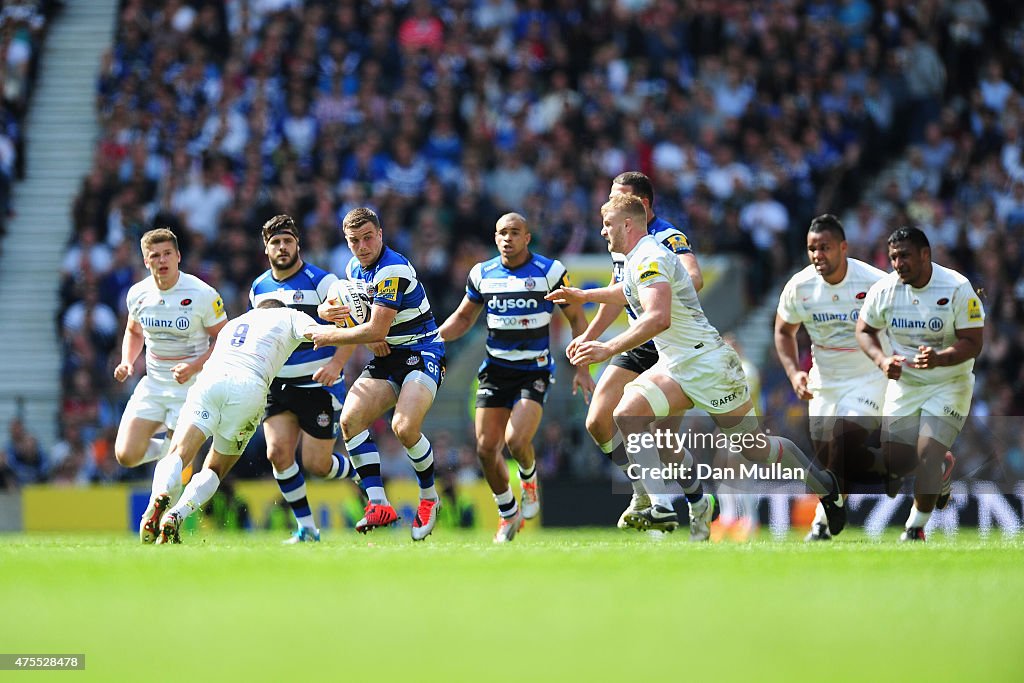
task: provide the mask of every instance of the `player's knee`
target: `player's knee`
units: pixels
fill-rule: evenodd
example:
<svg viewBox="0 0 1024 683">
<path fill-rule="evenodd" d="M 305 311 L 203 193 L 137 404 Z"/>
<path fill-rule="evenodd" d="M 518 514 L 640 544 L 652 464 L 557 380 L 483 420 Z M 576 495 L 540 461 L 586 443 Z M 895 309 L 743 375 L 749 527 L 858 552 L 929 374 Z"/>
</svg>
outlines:
<svg viewBox="0 0 1024 683">
<path fill-rule="evenodd" d="M 481 461 L 487 462 L 496 458 L 500 453 L 502 446 L 502 442 L 500 438 L 496 438 L 489 435 L 485 435 L 477 438 L 476 447 L 477 453 Z"/>
<path fill-rule="evenodd" d="M 612 412 L 612 416 L 615 423 L 619 424 L 622 420 L 627 419 L 635 420 L 651 409 L 644 411 L 639 403 L 645 399 L 636 392 L 631 392 L 624 395 L 623 399 L 616 405 Z"/>
<path fill-rule="evenodd" d="M 599 413 L 595 411 L 587 414 L 586 418 L 585 425 L 588 432 L 597 443 L 605 443 L 613 438 L 615 425 L 611 415 L 603 411 Z"/>
<path fill-rule="evenodd" d="M 294 451 L 290 452 L 286 449 L 276 444 L 268 444 L 267 449 L 267 458 L 275 469 L 281 471 L 291 466 L 294 461 Z"/>
<path fill-rule="evenodd" d="M 135 467 L 138 463 L 141 457 L 131 452 L 131 450 L 123 447 L 115 447 L 115 458 L 120 466 L 128 468 Z"/>
<path fill-rule="evenodd" d="M 416 444 L 419 440 L 421 436 L 420 425 L 416 424 L 411 420 L 404 416 L 396 416 L 392 419 L 392 430 L 398 440 L 407 448 Z"/>
<path fill-rule="evenodd" d="M 136 445 L 131 444 L 118 439 L 115 443 L 115 458 L 120 466 L 128 468 L 136 467 L 141 461 L 145 453 L 145 450 L 149 443 L 148 439 Z"/>
<path fill-rule="evenodd" d="M 326 477 L 330 472 L 331 466 L 330 459 L 318 458 L 305 458 L 304 456 L 303 465 L 309 474 L 318 477 Z"/>
<path fill-rule="evenodd" d="M 349 441 L 366 428 L 362 421 L 353 415 L 349 414 L 343 414 L 340 419 L 340 427 L 342 434 L 344 440 Z"/>
<path fill-rule="evenodd" d="M 529 450 L 532 440 L 519 435 L 515 435 L 508 439 L 507 443 L 510 453 L 515 457 Z"/>
</svg>

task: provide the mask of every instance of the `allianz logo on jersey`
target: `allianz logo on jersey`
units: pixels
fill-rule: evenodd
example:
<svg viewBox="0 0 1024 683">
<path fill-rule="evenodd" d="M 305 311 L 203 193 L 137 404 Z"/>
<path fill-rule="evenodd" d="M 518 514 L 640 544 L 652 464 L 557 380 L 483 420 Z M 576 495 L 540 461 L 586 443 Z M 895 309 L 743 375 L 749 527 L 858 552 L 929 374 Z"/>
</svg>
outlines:
<svg viewBox="0 0 1024 683">
<path fill-rule="evenodd" d="M 526 310 L 539 308 L 539 303 L 537 299 L 517 298 L 492 298 L 488 300 L 488 308 L 501 313 L 515 309 L 524 309 Z"/>
<path fill-rule="evenodd" d="M 899 318 L 893 318 L 889 326 L 895 329 L 927 329 L 935 332 L 939 331 L 943 328 L 944 324 L 941 318 L 934 317 L 927 321 Z"/>
<path fill-rule="evenodd" d="M 850 315 L 845 313 L 836 313 L 826 312 L 824 313 L 816 313 L 812 314 L 813 321 L 819 323 L 835 321 L 846 321 L 851 319 Z M 855 316 L 852 320 L 856 320 Z"/>
<path fill-rule="evenodd" d="M 190 322 L 189 318 L 185 316 L 181 316 L 174 320 L 170 320 L 147 316 L 140 317 L 140 323 L 147 328 L 171 328 L 181 330 L 187 330 L 190 326 Z"/>
</svg>

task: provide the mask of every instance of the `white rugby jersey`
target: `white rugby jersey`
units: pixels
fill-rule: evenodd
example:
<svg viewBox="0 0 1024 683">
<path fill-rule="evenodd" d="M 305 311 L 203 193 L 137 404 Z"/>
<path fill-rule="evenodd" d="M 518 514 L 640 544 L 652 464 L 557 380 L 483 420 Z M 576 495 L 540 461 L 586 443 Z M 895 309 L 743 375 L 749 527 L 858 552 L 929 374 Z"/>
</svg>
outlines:
<svg viewBox="0 0 1024 683">
<path fill-rule="evenodd" d="M 811 264 L 794 275 L 787 283 L 781 295 L 777 310 L 779 317 L 788 324 L 803 324 L 812 340 L 813 365 L 809 374 L 809 387 L 813 390 L 829 383 L 880 374 L 880 370 L 861 350 L 855 338 L 856 323 L 869 288 L 885 276 L 884 272 L 859 260 L 847 258 L 847 274 L 841 282 L 833 285 L 825 281 Z"/>
<path fill-rule="evenodd" d="M 181 272 L 176 284 L 167 290 L 160 290 L 152 276 L 137 283 L 130 288 L 126 296 L 128 315 L 142 326 L 145 341 L 147 373 L 151 381 L 177 385 L 170 370 L 180 362 L 190 362 L 205 353 L 209 347 L 209 336 L 206 329 L 226 320 L 223 301 L 216 290 L 195 276 Z"/>
<path fill-rule="evenodd" d="M 918 351 L 919 346 L 931 346 L 937 351 L 948 347 L 956 342 L 955 330 L 983 327 L 985 315 L 982 303 L 967 278 L 954 270 L 932 263 L 932 278 L 924 288 L 916 289 L 901 282 L 897 273 L 889 273 L 868 291 L 860 316 L 873 328 L 886 330 L 894 353 L 908 358 L 899 380 L 916 386 L 970 377 L 974 366 L 974 358 L 954 366 L 926 369 L 909 368 L 909 362 Z"/>
<path fill-rule="evenodd" d="M 308 328 L 318 323 L 306 313 L 289 308 L 260 309 L 256 308 L 228 322 L 218 337 L 214 350 L 206 365 L 209 370 L 222 371 L 256 379 L 262 382 L 269 388 L 271 382 L 280 372 L 286 361 L 301 342 L 307 342 L 303 334 Z"/>
<path fill-rule="evenodd" d="M 660 282 L 669 282 L 672 293 L 670 328 L 654 338 L 655 345 L 661 358 L 671 364 L 676 364 L 697 356 L 722 345 L 722 341 L 717 330 L 709 323 L 703 311 L 689 275 L 674 253 L 662 247 L 660 243 L 649 235 L 642 238 L 626 256 L 623 285 L 626 298 L 630 306 L 641 316 L 644 310 L 639 297 L 640 290 Z M 636 324 L 631 318 L 630 324 Z"/>
</svg>

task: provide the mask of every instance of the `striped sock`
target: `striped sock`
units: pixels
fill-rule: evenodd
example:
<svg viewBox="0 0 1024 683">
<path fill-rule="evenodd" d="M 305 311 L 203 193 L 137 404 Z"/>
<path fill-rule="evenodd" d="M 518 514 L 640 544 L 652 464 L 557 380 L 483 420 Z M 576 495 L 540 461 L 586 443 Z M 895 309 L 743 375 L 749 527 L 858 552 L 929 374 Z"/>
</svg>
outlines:
<svg viewBox="0 0 1024 683">
<path fill-rule="evenodd" d="M 598 444 L 599 449 L 627 476 L 636 495 L 646 495 L 646 490 L 641 479 L 634 479 L 628 476 L 628 470 L 631 463 L 628 459 L 620 430 L 616 429 L 612 439 L 604 443 Z"/>
<path fill-rule="evenodd" d="M 349 458 L 342 454 L 335 452 L 332 455 L 332 463 L 330 471 L 325 475 L 324 479 L 345 479 L 354 476 L 355 471 Z"/>
<path fill-rule="evenodd" d="M 524 470 L 520 464 L 519 469 L 520 483 L 535 483 L 537 472 L 536 463 L 535 461 L 528 471 Z"/>
<path fill-rule="evenodd" d="M 345 442 L 346 449 L 359 478 L 363 489 L 372 503 L 389 505 L 382 481 L 380 463 L 380 456 L 376 446 L 368 430 L 364 430 Z"/>
<path fill-rule="evenodd" d="M 410 448 L 405 449 L 416 473 L 419 484 L 421 499 L 437 500 L 438 498 L 434 484 L 434 463 L 431 445 L 425 436 L 421 435 L 419 441 Z"/>
<path fill-rule="evenodd" d="M 273 475 L 277 482 L 284 498 L 291 508 L 299 526 L 311 529 L 316 529 L 307 497 L 304 478 L 297 463 L 293 464 L 282 472 L 273 469 Z"/>
<path fill-rule="evenodd" d="M 493 494 L 495 500 L 498 506 L 500 516 L 503 518 L 510 518 L 516 515 L 518 511 L 518 504 L 510 488 L 499 494 Z"/>
</svg>

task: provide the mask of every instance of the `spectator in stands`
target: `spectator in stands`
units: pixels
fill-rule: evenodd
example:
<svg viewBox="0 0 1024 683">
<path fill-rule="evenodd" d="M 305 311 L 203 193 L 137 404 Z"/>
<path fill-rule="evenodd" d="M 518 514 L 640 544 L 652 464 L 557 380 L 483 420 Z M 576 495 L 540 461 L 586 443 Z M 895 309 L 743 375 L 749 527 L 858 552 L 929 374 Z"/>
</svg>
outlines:
<svg viewBox="0 0 1024 683">
<path fill-rule="evenodd" d="M 611 166 L 624 164 L 657 176 L 663 214 L 686 228 L 700 250 L 747 255 L 752 234 L 780 276 L 802 254 L 787 225 L 805 225 L 822 205 L 835 212 L 868 204 L 851 249 L 886 260 L 873 242 L 912 215 L 926 218 L 955 258 L 969 265 L 986 232 L 1000 236 L 1018 224 L 1013 179 L 1024 180 L 1020 129 L 1024 114 L 1020 48 L 995 29 L 1017 25 L 1024 5 L 958 0 L 943 4 L 856 0 L 828 3 L 727 2 L 587 3 L 487 0 L 471 3 L 330 3 L 277 0 L 251 3 L 126 3 L 98 88 L 104 142 L 74 207 L 75 231 L 96 230 L 95 242 L 113 247 L 160 211 L 180 214 L 182 250 L 196 272 L 222 279 L 221 291 L 244 289 L 260 256 L 223 238 L 284 212 L 303 217 L 303 231 L 317 230 L 337 267 L 349 258 L 335 226 L 350 207 L 374 204 L 388 219 L 396 245 L 423 244 L 438 282 L 455 282 L 466 241 L 488 241 L 485 218 L 509 210 L 527 212 L 551 250 L 602 253 L 604 246 L 584 224 L 607 197 L 600 187 Z M 1000 252 L 991 276 L 1008 288 L 1022 281 L 1021 256 Z M 894 160 L 900 172 L 879 192 L 870 181 L 875 170 Z M 984 228 L 968 229 L 973 205 L 994 204 Z M 902 161 L 907 139 L 921 145 L 912 164 Z M 763 272 L 750 292 L 759 298 L 772 275 Z M 1009 391 L 1024 404 L 1024 380 L 1014 380 Z M 0 111 L 0 131 L 18 143 Z M 766 223 L 757 213 L 789 217 Z M 69 305 L 83 293 L 69 286 Z M 103 279 L 109 260 L 92 274 Z"/>
<path fill-rule="evenodd" d="M 36 437 L 27 431 L 21 419 L 15 418 L 9 423 L 9 440 L 6 446 L 5 453 L 7 466 L 13 474 L 19 486 L 45 482 L 49 472 L 49 462 L 47 456 L 42 450 Z"/>
<path fill-rule="evenodd" d="M 96 466 L 95 453 L 92 444 L 84 438 L 82 429 L 75 425 L 68 425 L 65 429 L 65 437 L 53 447 L 51 463 L 50 482 L 59 485 L 84 485 L 97 481 L 99 474 Z"/>
</svg>

